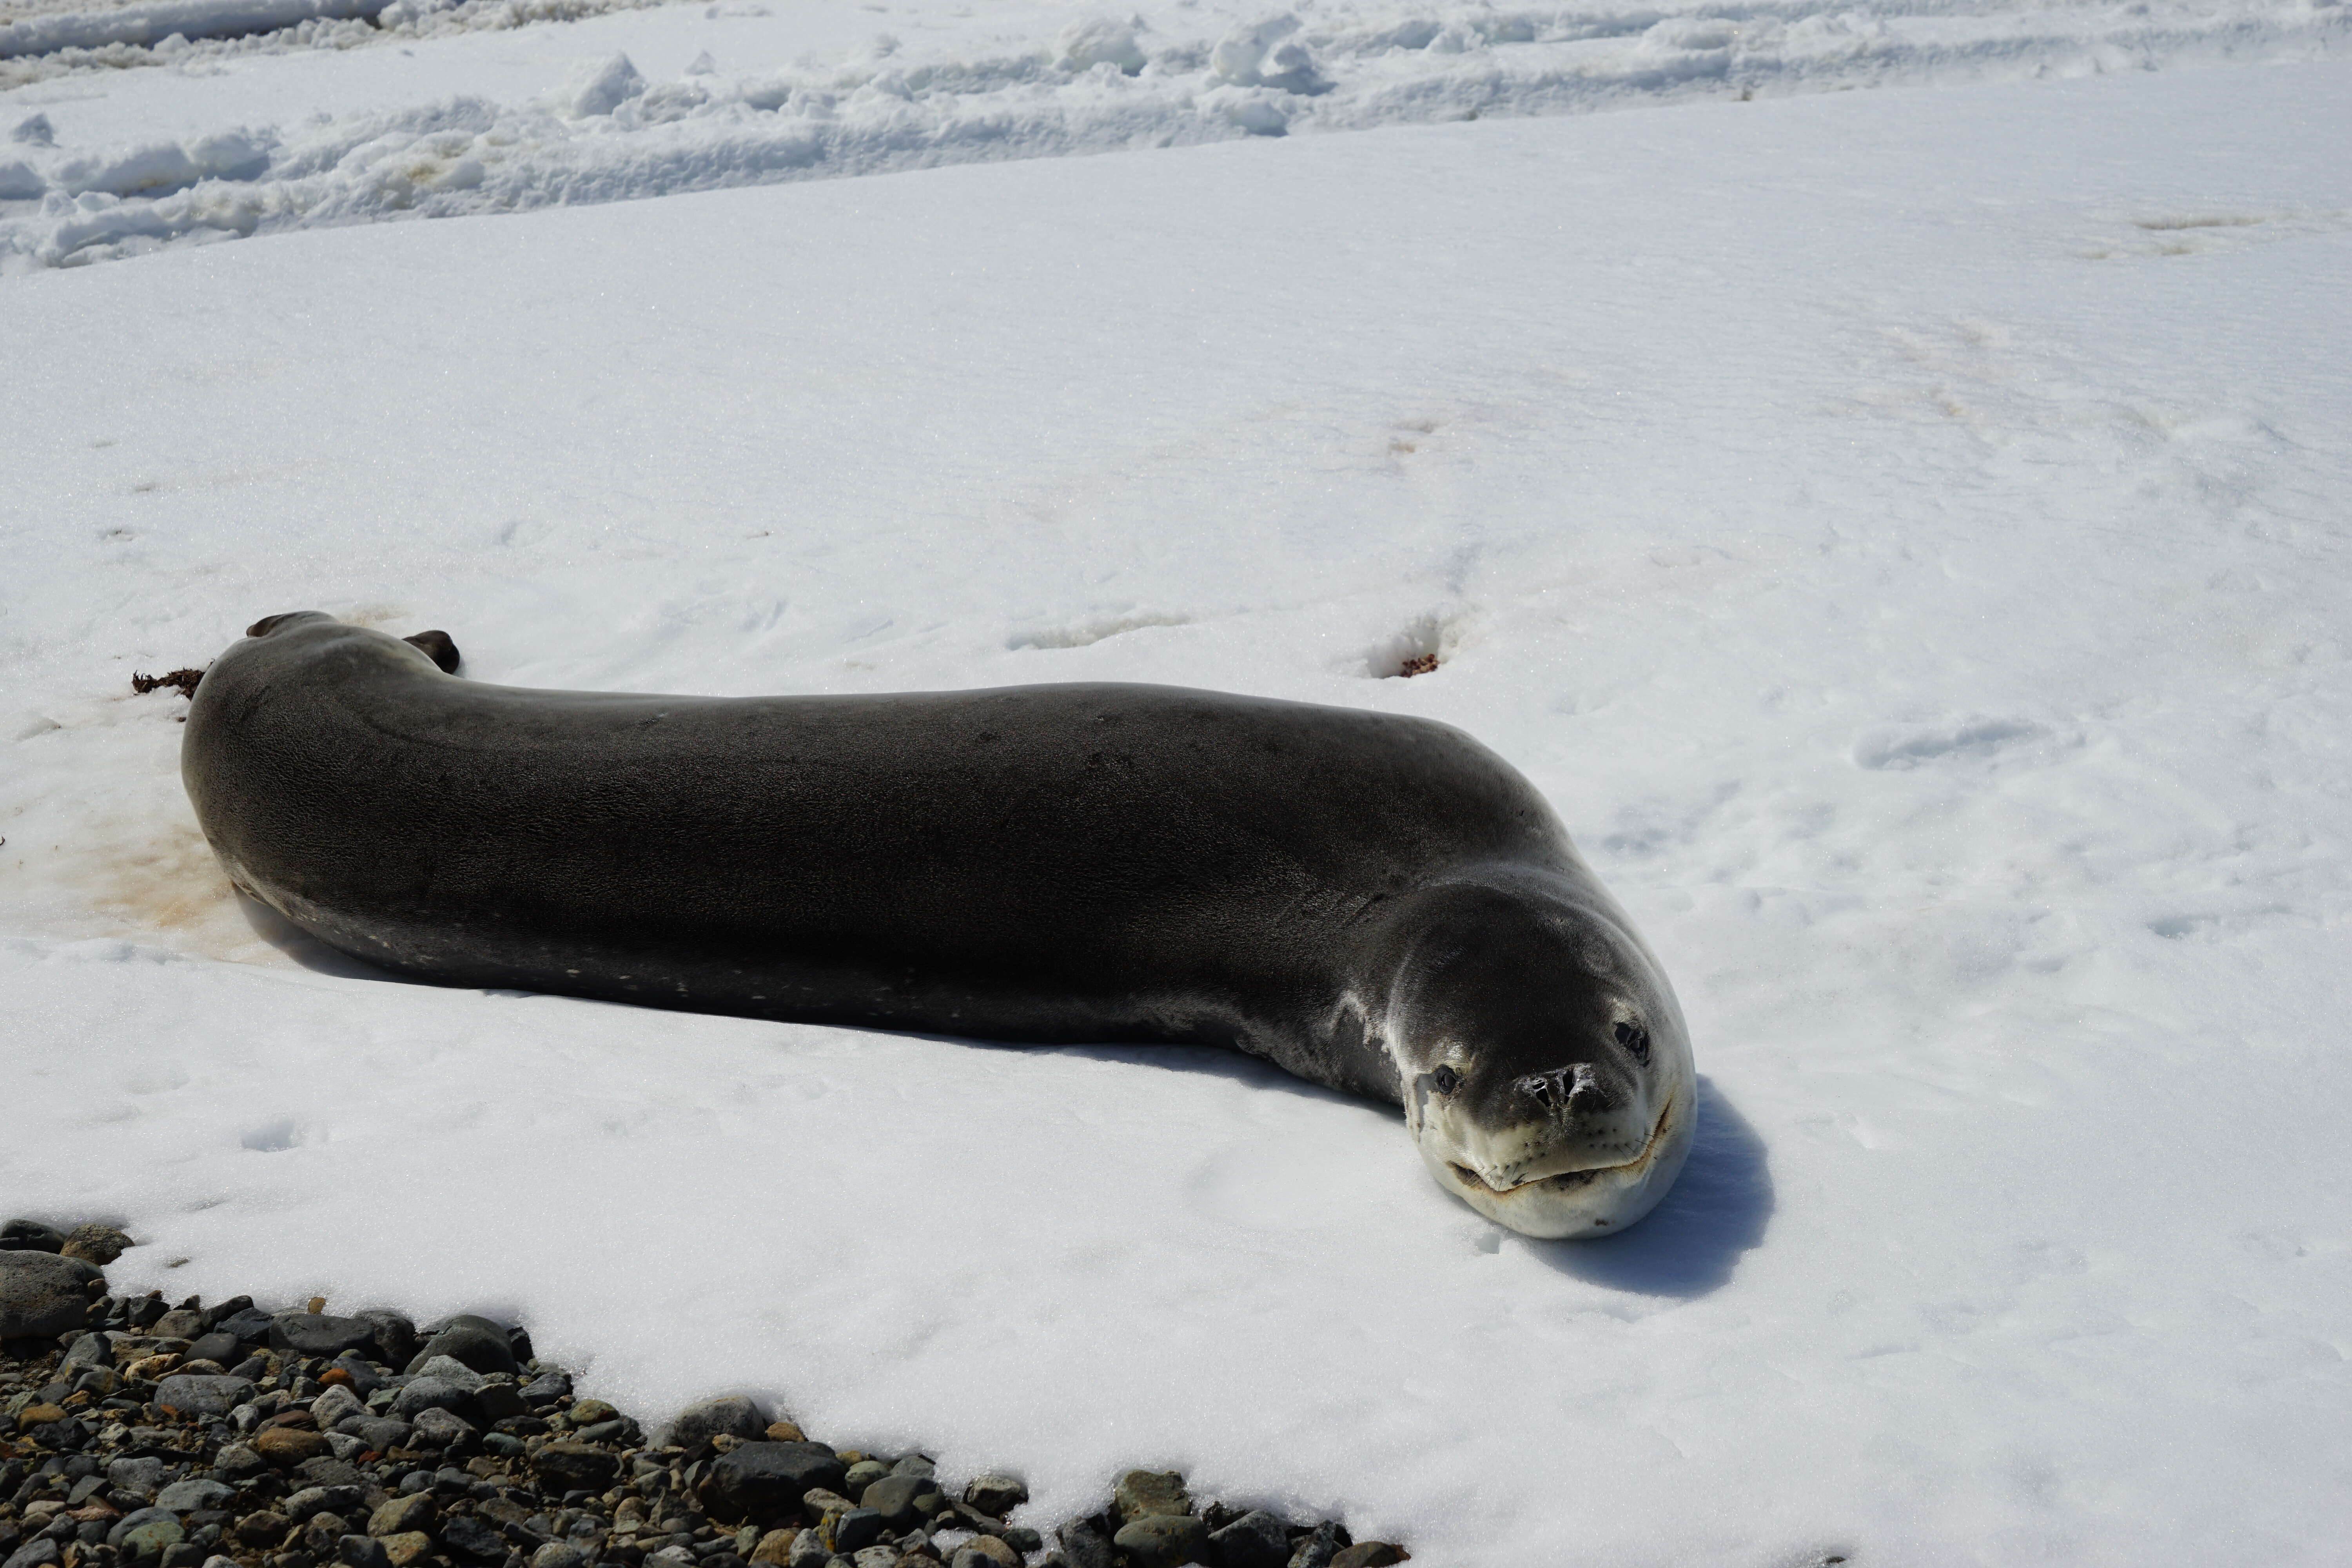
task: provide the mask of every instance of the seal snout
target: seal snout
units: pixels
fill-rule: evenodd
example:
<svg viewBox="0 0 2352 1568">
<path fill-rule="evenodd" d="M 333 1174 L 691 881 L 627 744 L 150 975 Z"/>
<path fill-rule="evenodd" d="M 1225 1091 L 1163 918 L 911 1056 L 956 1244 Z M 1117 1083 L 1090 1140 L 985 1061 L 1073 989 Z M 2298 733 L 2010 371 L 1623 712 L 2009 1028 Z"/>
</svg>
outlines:
<svg viewBox="0 0 2352 1568">
<path fill-rule="evenodd" d="M 1517 1079 L 1512 1086 L 1515 1091 L 1553 1114 L 1603 1114 L 1616 1106 L 1616 1098 L 1599 1080 L 1591 1063 L 1580 1062 Z"/>
</svg>

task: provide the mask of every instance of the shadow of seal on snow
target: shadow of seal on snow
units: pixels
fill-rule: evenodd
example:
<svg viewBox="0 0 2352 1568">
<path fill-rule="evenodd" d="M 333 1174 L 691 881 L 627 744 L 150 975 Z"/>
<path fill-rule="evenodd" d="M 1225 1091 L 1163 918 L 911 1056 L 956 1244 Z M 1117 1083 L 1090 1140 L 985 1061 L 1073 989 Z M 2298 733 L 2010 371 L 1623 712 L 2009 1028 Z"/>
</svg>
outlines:
<svg viewBox="0 0 2352 1568">
<path fill-rule="evenodd" d="M 1765 1144 L 1750 1124 L 1703 1074 L 1697 1079 L 1698 1121 L 1691 1152 L 1673 1189 L 1648 1216 L 1622 1234 L 1602 1240 L 1528 1243 L 1529 1252 L 1552 1267 L 1586 1283 L 1641 1293 L 1690 1299 L 1711 1292 L 1729 1281 L 1742 1254 L 1760 1244 L 1775 1205 Z"/>
</svg>

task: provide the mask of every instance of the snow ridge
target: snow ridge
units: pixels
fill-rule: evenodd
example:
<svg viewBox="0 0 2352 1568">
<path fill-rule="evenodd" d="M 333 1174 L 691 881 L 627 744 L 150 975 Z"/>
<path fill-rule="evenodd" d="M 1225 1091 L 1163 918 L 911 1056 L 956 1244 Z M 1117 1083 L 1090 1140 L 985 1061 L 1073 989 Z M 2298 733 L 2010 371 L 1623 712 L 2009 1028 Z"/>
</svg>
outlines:
<svg viewBox="0 0 2352 1568">
<path fill-rule="evenodd" d="M 928 166 L 1503 115 L 1551 115 L 1683 98 L 1785 94 L 1888 83 L 2151 69 L 2185 59 L 2317 55 L 2352 30 L 2352 14 L 2337 4 L 2082 6 L 1979 13 L 1937 3 L 1868 11 L 1833 0 L 1785 0 L 1776 5 L 1315 11 L 1312 24 L 1289 12 L 1239 21 L 1192 16 L 1081 18 L 1050 44 L 973 52 L 932 40 L 930 58 L 882 34 L 851 57 L 729 77 L 701 60 L 678 79 L 649 83 L 622 54 L 593 63 L 560 92 L 517 103 L 463 97 L 319 123 L 233 127 L 187 141 L 61 150 L 37 116 L 0 153 L 0 273 L 19 273 L 289 228 L 493 212 Z M 417 37 L 607 7 L 599 0 L 498 0 L 497 5 L 396 0 L 368 23 L 316 21 L 302 26 Z M 162 0 L 151 12 L 213 0 Z M 362 0 L 285 0 L 330 6 Z"/>
</svg>

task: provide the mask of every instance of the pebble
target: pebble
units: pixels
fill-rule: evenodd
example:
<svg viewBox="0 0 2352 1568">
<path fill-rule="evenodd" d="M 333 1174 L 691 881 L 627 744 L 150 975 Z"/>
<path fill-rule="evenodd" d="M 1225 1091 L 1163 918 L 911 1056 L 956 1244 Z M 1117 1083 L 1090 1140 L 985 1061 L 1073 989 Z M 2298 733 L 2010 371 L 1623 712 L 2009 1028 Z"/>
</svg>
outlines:
<svg viewBox="0 0 2352 1568">
<path fill-rule="evenodd" d="M 1324 1521 L 1296 1545 L 1287 1568 L 1328 1568 L 1338 1552 L 1345 1543 L 1345 1537 L 1332 1521 Z"/>
<path fill-rule="evenodd" d="M 466 1314 L 449 1320 L 425 1343 L 409 1369 L 418 1371 L 434 1356 L 447 1356 L 479 1373 L 504 1373 L 511 1374 L 520 1371 L 509 1332 L 488 1320 Z"/>
<path fill-rule="evenodd" d="M 235 1488 L 207 1477 L 191 1477 L 163 1487 L 155 1496 L 155 1505 L 181 1513 L 216 1510 L 226 1508 L 237 1495 Z"/>
<path fill-rule="evenodd" d="M 238 1405 L 251 1401 L 257 1392 L 254 1384 L 247 1379 L 224 1374 L 215 1376 L 179 1373 L 164 1377 L 157 1386 L 153 1401 L 193 1416 L 223 1417 Z"/>
<path fill-rule="evenodd" d="M 330 1455 L 332 1448 L 323 1434 L 293 1426 L 272 1426 L 257 1433 L 252 1445 L 267 1462 L 283 1468 L 289 1468 L 304 1461 Z"/>
<path fill-rule="evenodd" d="M 337 1543 L 336 1561 L 345 1568 L 390 1568 L 390 1555 L 381 1542 L 369 1536 L 346 1534 Z"/>
<path fill-rule="evenodd" d="M 667 1440 L 669 1445 L 688 1448 L 723 1435 L 747 1441 L 761 1441 L 770 1422 L 751 1399 L 740 1396 L 725 1396 L 702 1401 L 681 1411 L 671 1426 Z"/>
<path fill-rule="evenodd" d="M 1330 1568 L 1390 1568 L 1407 1560 L 1400 1548 L 1388 1542 L 1369 1540 L 1343 1548 L 1331 1558 Z"/>
<path fill-rule="evenodd" d="M 84 1224 L 67 1234 L 61 1250 L 63 1256 L 79 1259 L 101 1268 L 110 1265 L 135 1243 L 125 1233 L 104 1225 Z"/>
<path fill-rule="evenodd" d="M 289 1352 L 302 1359 L 331 1359 L 349 1352 L 378 1352 L 376 1325 L 364 1320 L 309 1312 L 287 1312 L 272 1317 L 268 1335 L 268 1348 L 282 1353 Z"/>
<path fill-rule="evenodd" d="M 992 1472 L 976 1479 L 965 1489 L 964 1500 L 985 1514 L 1000 1518 L 1028 1500 L 1029 1494 L 1025 1483 L 1018 1478 L 1000 1472 Z"/>
<path fill-rule="evenodd" d="M 477 1435 L 477 1429 L 449 1410 L 443 1408 L 428 1408 L 418 1413 L 412 1426 L 412 1443 L 423 1447 L 457 1450 L 467 1447 Z"/>
</svg>

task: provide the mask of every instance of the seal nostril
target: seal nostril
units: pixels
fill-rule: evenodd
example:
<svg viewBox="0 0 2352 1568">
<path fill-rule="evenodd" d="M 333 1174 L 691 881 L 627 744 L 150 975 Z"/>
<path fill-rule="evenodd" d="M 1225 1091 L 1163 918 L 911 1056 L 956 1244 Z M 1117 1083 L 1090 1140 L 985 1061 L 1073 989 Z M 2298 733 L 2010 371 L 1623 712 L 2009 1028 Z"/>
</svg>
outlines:
<svg viewBox="0 0 2352 1568">
<path fill-rule="evenodd" d="M 1449 1096 L 1454 1093 L 1462 1081 L 1458 1071 L 1449 1065 L 1440 1065 L 1431 1075 L 1433 1085 L 1438 1093 Z"/>
</svg>

